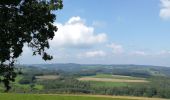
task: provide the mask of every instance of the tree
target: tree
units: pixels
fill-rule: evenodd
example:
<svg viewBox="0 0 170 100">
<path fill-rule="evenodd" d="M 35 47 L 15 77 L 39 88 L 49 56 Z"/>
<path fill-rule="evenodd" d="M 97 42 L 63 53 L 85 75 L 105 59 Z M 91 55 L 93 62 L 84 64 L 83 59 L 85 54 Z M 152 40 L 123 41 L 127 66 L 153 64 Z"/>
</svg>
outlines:
<svg viewBox="0 0 170 100">
<path fill-rule="evenodd" d="M 56 17 L 54 13 L 52 13 L 52 11 L 62 9 L 63 5 L 61 0 L 0 0 L 0 82 L 4 83 L 5 86 L 7 91 L 10 89 L 9 83 L 14 80 L 17 74 L 15 70 L 14 64 L 17 58 L 22 54 L 24 45 L 28 45 L 28 47 L 32 48 L 33 54 L 34 55 L 41 55 L 44 60 L 51 60 L 53 56 L 51 56 L 44 51 L 50 47 L 49 45 L 49 41 L 47 40 L 52 40 L 54 36 L 54 32 L 57 31 L 57 27 L 53 25 L 53 21 L 54 22 Z"/>
</svg>

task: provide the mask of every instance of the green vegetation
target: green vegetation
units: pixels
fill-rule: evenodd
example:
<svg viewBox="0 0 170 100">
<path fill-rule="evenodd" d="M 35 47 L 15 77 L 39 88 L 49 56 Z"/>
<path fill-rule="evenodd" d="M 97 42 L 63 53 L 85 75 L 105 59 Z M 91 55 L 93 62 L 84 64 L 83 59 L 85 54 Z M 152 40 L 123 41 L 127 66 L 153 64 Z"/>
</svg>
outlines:
<svg viewBox="0 0 170 100">
<path fill-rule="evenodd" d="M 51 80 L 58 79 L 60 77 L 56 75 L 44 75 L 42 76 L 35 76 L 36 79 L 41 80 Z"/>
<path fill-rule="evenodd" d="M 94 81 L 90 81 L 91 86 L 97 88 L 102 87 L 106 87 L 108 88 L 111 87 L 109 88 L 114 87 L 121 87 L 128 86 L 128 83 L 118 82 L 104 82 Z"/>
<path fill-rule="evenodd" d="M 94 76 L 90 76 L 90 77 L 99 78 L 106 78 L 119 79 L 129 79 L 136 80 L 134 79 L 139 80 L 141 79 L 142 80 L 146 78 L 143 78 L 135 77 L 129 76 L 117 75 L 107 74 L 98 74 Z"/>
<path fill-rule="evenodd" d="M 78 79 L 78 80 L 83 81 L 88 81 L 92 83 L 96 83 L 95 85 L 99 86 L 103 86 L 105 87 L 109 86 L 113 87 L 118 86 L 127 86 L 128 83 L 146 83 L 150 81 L 148 81 L 144 78 L 135 77 L 129 76 L 116 75 L 106 74 L 96 74 L 98 75 L 88 76 L 84 76 Z"/>
<path fill-rule="evenodd" d="M 58 94 L 84 94 L 91 95 L 89 94 L 102 95 L 111 95 L 132 96 L 149 97 L 170 98 L 170 79 L 169 75 L 165 72 L 164 71 L 168 69 L 160 66 L 160 69 L 165 70 L 160 73 L 156 75 L 152 72 L 154 71 L 156 72 L 157 67 L 153 68 L 148 69 L 150 68 L 134 66 L 124 66 L 124 71 L 123 69 L 123 65 L 119 66 L 98 65 L 94 65 L 94 67 L 91 66 L 93 65 L 87 65 L 87 69 L 84 64 L 83 66 L 74 64 L 68 64 L 64 65 L 60 64 L 55 67 L 54 66 L 56 65 L 41 65 L 43 66 L 36 65 L 27 67 L 25 66 L 20 66 L 24 73 L 16 78 L 16 80 L 12 85 L 13 88 L 9 91 L 12 93 L 25 93 Z M 1 83 L 0 88 L 1 92 L 3 92 L 2 89 L 2 85 Z M 147 74 L 150 70 L 153 74 Z M 116 75 L 114 74 L 116 69 L 117 70 Z M 135 73 L 133 72 L 136 71 Z"/>
<path fill-rule="evenodd" d="M 147 98 L 135 97 L 131 97 L 115 96 L 104 96 L 100 95 L 102 96 L 97 95 L 99 96 L 91 95 L 52 95 L 44 94 L 46 95 L 32 94 L 0 94 L 0 100 L 162 100 L 157 98 L 150 99 L 152 98 Z"/>
</svg>

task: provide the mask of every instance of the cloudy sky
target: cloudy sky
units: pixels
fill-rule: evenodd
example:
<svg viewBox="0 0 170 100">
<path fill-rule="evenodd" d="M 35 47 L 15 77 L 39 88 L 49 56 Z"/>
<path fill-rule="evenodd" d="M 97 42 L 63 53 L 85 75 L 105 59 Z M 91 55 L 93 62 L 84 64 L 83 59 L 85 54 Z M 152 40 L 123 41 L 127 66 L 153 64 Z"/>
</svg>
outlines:
<svg viewBox="0 0 170 100">
<path fill-rule="evenodd" d="M 24 48 L 24 52 L 20 58 L 19 58 L 17 63 L 22 64 L 48 63 L 70 63 L 97 64 L 95 63 L 104 64 L 133 64 L 156 65 L 161 65 L 170 66 L 170 0 L 64 0 L 64 8 L 60 11 L 54 12 L 57 16 L 55 24 L 60 29 L 55 33 L 55 37 L 50 43 L 51 47 L 48 51 L 55 58 L 51 61 L 46 62 L 42 60 L 40 56 L 32 56 L 31 50 L 26 47 Z"/>
</svg>

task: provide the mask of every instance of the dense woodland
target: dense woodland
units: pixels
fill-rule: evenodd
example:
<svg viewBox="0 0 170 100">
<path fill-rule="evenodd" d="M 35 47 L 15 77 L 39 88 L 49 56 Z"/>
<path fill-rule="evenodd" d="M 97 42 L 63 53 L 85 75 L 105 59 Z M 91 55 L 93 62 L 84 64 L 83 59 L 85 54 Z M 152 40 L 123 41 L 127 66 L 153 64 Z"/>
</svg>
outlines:
<svg viewBox="0 0 170 100">
<path fill-rule="evenodd" d="M 17 77 L 15 82 L 11 84 L 13 88 L 9 91 L 11 92 L 24 93 L 68 93 L 72 94 L 76 93 L 81 94 L 92 94 L 113 95 L 121 95 L 140 96 L 155 97 L 166 98 L 170 98 L 170 78 L 168 73 L 165 71 L 170 70 L 170 68 L 166 67 L 152 66 L 127 65 L 88 65 L 68 64 L 57 64 L 56 66 L 54 65 L 26 65 L 20 66 L 18 67 L 22 70 L 22 74 Z M 150 82 L 146 83 L 128 83 L 125 85 L 120 85 L 125 83 L 117 83 L 116 82 L 117 86 L 113 86 L 103 85 L 97 86 L 97 81 L 96 83 L 89 81 L 81 81 L 77 79 L 81 77 L 94 76 L 98 74 L 109 75 L 124 75 L 132 77 L 140 78 L 144 78 L 148 81 Z M 40 76 L 48 76 L 46 77 L 40 78 Z M 3 90 L 1 87 L 1 92 L 3 92 Z M 58 77 L 53 77 L 56 76 Z"/>
</svg>

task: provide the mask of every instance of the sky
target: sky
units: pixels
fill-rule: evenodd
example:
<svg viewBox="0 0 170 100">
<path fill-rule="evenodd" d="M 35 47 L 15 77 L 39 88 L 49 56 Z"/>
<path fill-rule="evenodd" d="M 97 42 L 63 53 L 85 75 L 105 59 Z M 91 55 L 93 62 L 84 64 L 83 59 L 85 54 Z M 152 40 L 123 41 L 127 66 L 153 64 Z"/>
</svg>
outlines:
<svg viewBox="0 0 170 100">
<path fill-rule="evenodd" d="M 40 56 L 32 56 L 32 51 L 28 47 L 24 47 L 22 56 L 17 60 L 17 63 L 22 64 L 29 64 L 68 63 L 93 64 L 132 64 L 153 65 L 170 66 L 170 4 L 170 0 L 63 0 L 64 6 L 62 10 L 53 12 L 57 15 L 54 25 L 58 26 L 58 30 L 55 34 L 55 38 L 50 42 L 51 49 L 47 50 L 49 54 L 53 55 L 54 59 L 46 62 L 42 60 Z"/>
</svg>

